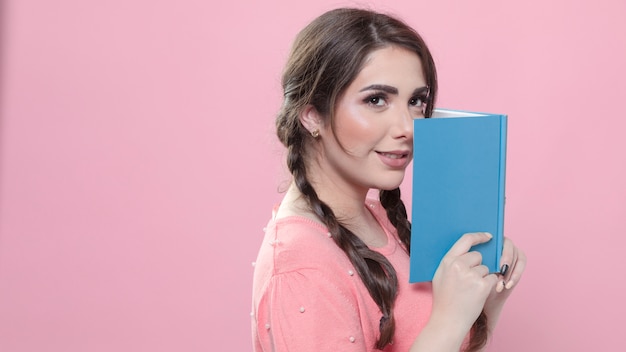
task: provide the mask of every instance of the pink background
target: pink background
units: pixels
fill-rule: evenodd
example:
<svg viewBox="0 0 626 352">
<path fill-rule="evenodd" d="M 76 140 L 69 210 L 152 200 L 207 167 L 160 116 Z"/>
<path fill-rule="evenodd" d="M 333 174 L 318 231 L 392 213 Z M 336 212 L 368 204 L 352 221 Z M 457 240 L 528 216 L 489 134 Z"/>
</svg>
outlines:
<svg viewBox="0 0 626 352">
<path fill-rule="evenodd" d="M 399 14 L 424 35 L 436 58 L 440 75 L 440 106 L 510 114 L 506 231 L 529 256 L 528 271 L 505 311 L 490 351 L 617 351 L 623 349 L 624 283 L 626 236 L 626 116 L 623 105 L 626 98 L 626 4 L 623 0 L 497 1 L 386 1 L 363 3 L 348 1 L 168 1 L 158 0 L 60 1 L 4 0 L 2 14 L 0 188 L 0 351 L 248 351 L 251 345 L 249 320 L 252 266 L 270 210 L 288 179 L 283 170 L 283 151 L 273 135 L 273 117 L 280 104 L 280 72 L 294 34 L 319 13 L 336 6 L 361 4 Z"/>
</svg>

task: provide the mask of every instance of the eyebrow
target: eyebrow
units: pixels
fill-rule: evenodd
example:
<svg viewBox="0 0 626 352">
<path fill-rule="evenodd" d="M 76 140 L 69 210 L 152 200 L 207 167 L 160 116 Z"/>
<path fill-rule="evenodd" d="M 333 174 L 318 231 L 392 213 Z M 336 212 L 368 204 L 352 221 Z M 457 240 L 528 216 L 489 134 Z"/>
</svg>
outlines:
<svg viewBox="0 0 626 352">
<path fill-rule="evenodd" d="M 370 90 L 376 90 L 385 92 L 391 94 L 397 95 L 398 93 L 398 89 L 394 87 L 387 85 L 378 84 L 374 84 L 366 87 L 360 90 L 360 92 L 362 92 Z"/>
<path fill-rule="evenodd" d="M 366 87 L 360 90 L 360 92 L 362 92 L 370 90 L 374 90 L 386 92 L 386 93 L 396 95 L 398 94 L 398 89 L 392 86 L 380 84 L 374 84 Z M 422 87 L 421 87 L 414 90 L 412 95 L 416 95 L 424 93 L 429 91 L 429 88 L 426 86 Z"/>
</svg>

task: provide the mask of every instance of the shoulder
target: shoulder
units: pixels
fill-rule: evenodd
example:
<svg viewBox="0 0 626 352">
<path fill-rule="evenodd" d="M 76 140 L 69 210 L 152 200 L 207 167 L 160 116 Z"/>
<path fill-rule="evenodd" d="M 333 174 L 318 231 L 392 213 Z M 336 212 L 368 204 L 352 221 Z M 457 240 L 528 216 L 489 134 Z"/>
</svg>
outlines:
<svg viewBox="0 0 626 352">
<path fill-rule="evenodd" d="M 324 271 L 333 269 L 339 263 L 348 261 L 343 252 L 335 243 L 326 227 L 320 223 L 308 218 L 299 216 L 290 216 L 276 220 L 272 220 L 268 224 L 263 242 L 259 252 L 260 260 L 265 259 L 260 255 L 271 258 L 273 274 L 277 274 L 305 269 L 320 269 Z"/>
<path fill-rule="evenodd" d="M 326 226 L 319 221 L 307 216 L 297 214 L 270 219 L 265 229 L 265 235 L 259 253 L 259 260 L 271 260 L 273 274 L 281 273 L 303 269 L 313 269 L 318 268 L 322 271 L 349 270 L 353 267 L 346 255 L 333 240 Z M 380 224 L 387 232 L 391 240 L 397 237 L 395 228 L 388 219 L 386 211 L 378 200 L 367 198 L 365 204 Z"/>
<path fill-rule="evenodd" d="M 325 226 L 309 218 L 298 216 L 292 216 L 270 220 L 265 230 L 265 234 L 255 264 L 253 286 L 254 295 L 257 299 L 266 294 L 266 291 L 290 286 L 290 290 L 310 290 L 314 292 L 316 287 L 323 286 L 327 287 L 342 295 L 350 295 L 358 291 L 362 284 L 359 280 L 354 267 L 346 255 L 336 244 Z"/>
</svg>

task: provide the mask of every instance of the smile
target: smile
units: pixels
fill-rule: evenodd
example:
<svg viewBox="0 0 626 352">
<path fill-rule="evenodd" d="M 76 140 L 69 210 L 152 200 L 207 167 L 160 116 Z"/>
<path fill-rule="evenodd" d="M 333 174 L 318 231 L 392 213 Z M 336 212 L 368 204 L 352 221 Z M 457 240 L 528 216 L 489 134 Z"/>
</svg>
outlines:
<svg viewBox="0 0 626 352">
<path fill-rule="evenodd" d="M 377 152 L 378 155 L 383 164 L 392 169 L 404 169 L 408 165 L 409 161 L 408 157 L 410 153 L 405 151 L 395 151 L 393 152 Z"/>
<path fill-rule="evenodd" d="M 389 158 L 393 159 L 397 159 L 406 158 L 408 155 L 408 153 L 396 152 L 376 152 L 380 155 Z"/>
</svg>

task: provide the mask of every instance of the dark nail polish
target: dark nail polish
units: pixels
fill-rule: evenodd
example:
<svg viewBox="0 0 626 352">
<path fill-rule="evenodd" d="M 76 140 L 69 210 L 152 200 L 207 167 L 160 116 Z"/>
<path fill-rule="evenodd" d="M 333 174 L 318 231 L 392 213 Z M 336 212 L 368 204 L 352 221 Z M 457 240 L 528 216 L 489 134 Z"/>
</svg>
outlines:
<svg viewBox="0 0 626 352">
<path fill-rule="evenodd" d="M 500 274 L 504 276 L 507 272 L 509 268 L 509 265 L 507 264 L 503 264 L 500 271 Z"/>
</svg>

